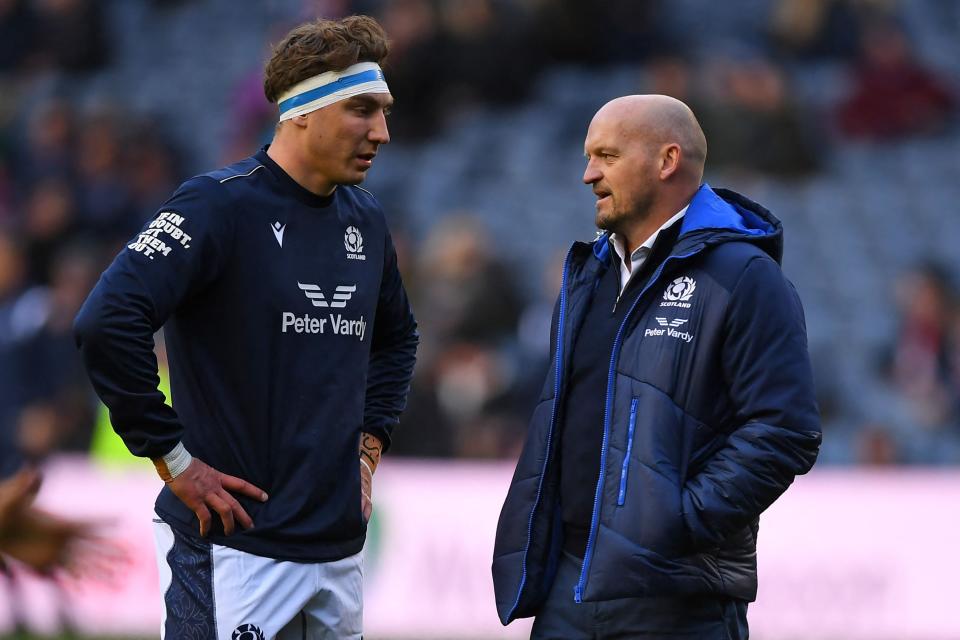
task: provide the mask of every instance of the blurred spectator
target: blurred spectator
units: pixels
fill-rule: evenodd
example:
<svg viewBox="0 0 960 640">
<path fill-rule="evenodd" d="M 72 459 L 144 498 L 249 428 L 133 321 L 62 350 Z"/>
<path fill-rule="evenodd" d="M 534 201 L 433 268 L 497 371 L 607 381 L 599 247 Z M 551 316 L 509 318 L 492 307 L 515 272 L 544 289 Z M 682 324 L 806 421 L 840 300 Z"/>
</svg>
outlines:
<svg viewBox="0 0 960 640">
<path fill-rule="evenodd" d="M 755 56 L 744 60 L 722 59 L 716 62 L 710 76 L 713 81 L 711 93 L 694 106 L 709 143 L 707 169 L 770 175 L 785 178 L 795 178 L 809 175 L 818 169 L 823 142 L 818 140 L 815 147 L 802 110 L 793 98 L 784 72 L 768 60 Z"/>
<path fill-rule="evenodd" d="M 896 340 L 891 349 L 888 366 L 889 380 L 900 397 L 907 404 L 908 418 L 916 427 L 935 428 L 958 424 L 960 396 L 959 372 L 953 369 L 951 355 L 956 346 L 950 342 L 956 338 L 950 331 L 956 302 L 955 293 L 945 270 L 937 264 L 929 263 L 916 268 L 898 282 L 897 295 L 900 311 L 900 326 Z"/>
<path fill-rule="evenodd" d="M 25 391 L 24 381 L 19 374 L 19 347 L 30 316 L 30 299 L 24 296 L 26 269 L 26 263 L 17 238 L 8 228 L 0 226 L 0 478 L 6 477 L 20 466 L 21 460 L 17 446 L 16 421 Z"/>
<path fill-rule="evenodd" d="M 13 220 L 14 214 L 14 183 L 8 171 L 2 156 L 0 156 L 0 224 L 8 224 Z"/>
<path fill-rule="evenodd" d="M 600 3 L 589 3 L 578 0 L 535 0 L 529 4 L 536 6 L 536 15 L 531 32 L 547 63 L 559 63 L 585 65 L 611 64 L 641 61 L 669 46 L 684 46 L 681 35 L 669 32 L 666 24 L 659 17 L 660 11 L 669 8 L 669 4 L 653 0 L 611 0 Z"/>
<path fill-rule="evenodd" d="M 599 44 L 605 52 L 606 63 L 616 63 L 640 61 L 660 52 L 667 46 L 679 47 L 685 45 L 679 34 L 668 32 L 666 24 L 659 17 L 660 11 L 669 10 L 669 3 L 652 0 L 610 0 L 593 5 L 594 10 L 603 12 L 603 27 L 604 35 Z"/>
<path fill-rule="evenodd" d="M 861 28 L 860 15 L 851 0 L 777 0 L 773 9 L 770 22 L 770 37 L 773 49 L 780 55 L 790 59 L 817 61 L 821 60 L 848 61 L 856 57 Z"/>
<path fill-rule="evenodd" d="M 46 302 L 40 326 L 18 347 L 21 353 L 19 376 L 27 390 L 18 420 L 18 436 L 20 448 L 28 460 L 40 460 L 56 450 L 88 451 L 92 434 L 95 406 L 93 392 L 75 346 L 72 328 L 74 318 L 100 271 L 98 256 L 86 245 L 70 245 L 57 254 L 52 266 L 51 283 L 43 292 Z"/>
<path fill-rule="evenodd" d="M 442 46 L 437 12 L 430 0 L 398 0 L 385 3 L 379 18 L 390 38 L 390 51 L 385 70 L 392 93 L 397 101 L 389 122 L 391 132 L 398 141 L 409 142 L 411 138 L 421 138 L 438 132 L 446 104 L 441 98 L 446 81 L 443 56 L 437 54 Z"/>
<path fill-rule="evenodd" d="M 856 438 L 856 463 L 861 465 L 874 466 L 888 466 L 904 462 L 895 439 L 888 428 L 883 425 L 866 424 L 861 427 Z"/>
<path fill-rule="evenodd" d="M 491 405 L 508 390 L 512 375 L 502 355 L 492 348 L 464 343 L 447 347 L 432 365 L 436 371 L 436 386 L 435 391 L 440 409 L 453 427 L 455 454 L 460 455 L 471 455 L 479 457 L 495 457 L 503 454 L 496 425 L 485 423 L 485 435 L 481 439 L 478 428 L 490 414 Z"/>
<path fill-rule="evenodd" d="M 38 21 L 37 29 L 39 54 L 42 61 L 55 68 L 73 72 L 87 72 L 102 68 L 109 61 L 109 43 L 102 3 L 97 0 L 34 0 Z"/>
<path fill-rule="evenodd" d="M 674 53 L 667 53 L 653 57 L 644 67 L 646 75 L 646 85 L 643 93 L 648 93 L 671 96 L 685 102 L 699 116 L 699 111 L 695 106 L 700 98 L 696 75 L 692 65 L 682 54 Z"/>
<path fill-rule="evenodd" d="M 244 74 L 232 89 L 229 102 L 227 136 L 221 161 L 228 164 L 255 153 L 259 149 L 272 141 L 279 115 L 277 106 L 267 101 L 264 91 L 264 78 L 262 65 L 259 60 L 256 67 Z M 262 57 L 268 58 L 272 47 L 281 40 L 290 27 L 286 22 L 280 22 L 270 26 Z M 311 17 L 329 15 L 319 12 Z"/>
<path fill-rule="evenodd" d="M 175 189 L 182 174 L 178 156 L 169 139 L 162 134 L 163 129 L 155 122 L 146 121 L 133 126 L 125 137 L 133 141 L 127 148 L 124 176 L 130 199 L 131 215 L 126 228 L 113 230 L 113 236 L 124 242 L 138 230 L 156 211 L 158 206 L 167 199 Z M 113 255 L 112 247 L 108 247 L 107 254 Z"/>
<path fill-rule="evenodd" d="M 390 454 L 400 456 L 433 457 L 449 457 L 455 454 L 454 435 L 454 426 L 441 409 L 436 391 L 437 380 L 436 372 L 431 365 L 422 365 L 418 363 L 417 369 L 411 384 L 411 390 L 407 400 L 407 406 L 401 417 L 401 422 L 392 441 Z M 421 340 L 425 339 L 421 331 Z"/>
<path fill-rule="evenodd" d="M 126 238 L 139 227 L 142 220 L 135 220 L 131 198 L 128 177 L 125 173 L 128 159 L 123 154 L 124 131 L 130 127 L 118 107 L 102 107 L 85 117 L 80 129 L 76 153 L 78 181 L 78 207 L 79 221 L 84 227 L 101 235 L 119 233 Z"/>
<path fill-rule="evenodd" d="M 39 182 L 29 194 L 22 226 L 24 240 L 28 251 L 29 277 L 32 282 L 45 285 L 49 280 L 49 272 L 53 257 L 79 230 L 76 218 L 76 204 L 74 195 L 68 184 L 58 179 L 51 178 Z"/>
<path fill-rule="evenodd" d="M 34 48 L 37 27 L 35 14 L 29 0 L 0 0 L 0 74 L 21 70 L 27 63 Z"/>
<path fill-rule="evenodd" d="M 498 458 L 515 459 L 520 455 L 526 434 L 528 415 L 521 415 L 511 411 L 502 411 L 491 407 L 465 426 L 462 432 L 461 443 L 457 451 L 457 456 L 472 458 Z"/>
<path fill-rule="evenodd" d="M 172 10 L 180 7 L 183 5 L 195 0 L 150 0 L 153 7 L 162 10 Z"/>
<path fill-rule="evenodd" d="M 467 214 L 446 217 L 434 227 L 426 241 L 410 287 L 411 300 L 417 312 L 422 339 L 418 357 L 418 367 L 407 409 L 402 419 L 405 436 L 397 438 L 396 448 L 400 453 L 417 455 L 466 454 L 486 457 L 503 455 L 512 450 L 518 429 L 513 398 L 518 371 L 512 355 L 522 304 L 514 279 L 494 253 L 490 238 L 476 219 Z"/>
<path fill-rule="evenodd" d="M 254 153 L 260 148 L 271 141 L 278 119 L 278 111 L 276 106 L 267 101 L 264 94 L 262 70 L 258 68 L 244 76 L 233 90 L 230 104 L 228 134 L 222 159 L 226 163 L 231 163 Z"/>
<path fill-rule="evenodd" d="M 500 105 L 519 101 L 527 95 L 533 78 L 540 67 L 532 59 L 527 40 L 526 24 L 523 14 L 508 4 L 495 4 L 490 0 L 446 0 L 439 4 L 442 39 L 436 52 L 442 62 L 442 94 L 437 96 L 446 109 L 454 113 L 460 110 L 484 104 Z"/>
<path fill-rule="evenodd" d="M 754 54 L 748 54 L 744 60 L 731 57 L 715 59 L 701 75 L 682 53 L 666 53 L 652 58 L 644 69 L 646 77 L 645 92 L 672 96 L 685 102 L 696 114 L 710 141 L 708 152 L 708 169 L 735 173 L 762 174 L 789 179 L 808 176 L 820 167 L 819 156 L 824 149 L 814 147 L 811 141 L 809 118 L 797 100 L 793 98 L 785 72 L 771 61 Z"/>
<path fill-rule="evenodd" d="M 527 358 L 538 363 L 541 370 L 534 375 L 545 374 L 554 345 L 550 344 L 550 332 L 558 294 L 562 285 L 562 275 L 567 249 L 556 252 L 544 267 L 536 293 L 524 308 L 518 326 L 518 339 L 520 350 Z"/>
<path fill-rule="evenodd" d="M 531 49 L 535 51 L 542 51 L 548 64 L 573 63 L 584 65 L 600 64 L 604 62 L 604 51 L 595 44 L 603 40 L 603 22 L 599 5 L 575 0 L 538 0 L 533 3 L 536 7 L 536 15 L 533 28 L 533 37 L 536 43 Z"/>
<path fill-rule="evenodd" d="M 41 180 L 51 178 L 70 180 L 73 176 L 73 155 L 75 116 L 74 109 L 70 103 L 61 99 L 53 99 L 39 105 L 28 117 L 26 138 L 16 152 L 16 178 L 26 185 L 32 185 Z"/>
<path fill-rule="evenodd" d="M 356 0 L 300 0 L 301 6 L 298 17 L 294 22 L 299 22 L 314 19 L 318 17 L 329 19 L 338 19 L 352 13 L 370 13 L 367 9 L 361 6 L 354 6 L 365 4 Z"/>
<path fill-rule="evenodd" d="M 866 28 L 861 41 L 860 60 L 855 70 L 851 94 L 838 108 L 839 125 L 843 134 L 852 138 L 868 138 L 883 140 L 916 134 L 931 134 L 944 130 L 953 117 L 957 102 L 953 91 L 944 79 L 928 68 L 914 56 L 911 45 L 903 29 L 891 20 L 870 23 Z"/>
<path fill-rule="evenodd" d="M 494 252 L 491 238 L 477 220 L 467 213 L 440 219 L 427 239 L 421 253 L 421 263 L 416 271 L 420 281 L 415 285 L 418 318 L 426 342 L 421 346 L 420 361 L 432 357 L 431 348 L 440 348 L 460 342 L 494 346 L 514 337 L 522 306 L 521 297 L 516 287 L 516 278 Z"/>
</svg>

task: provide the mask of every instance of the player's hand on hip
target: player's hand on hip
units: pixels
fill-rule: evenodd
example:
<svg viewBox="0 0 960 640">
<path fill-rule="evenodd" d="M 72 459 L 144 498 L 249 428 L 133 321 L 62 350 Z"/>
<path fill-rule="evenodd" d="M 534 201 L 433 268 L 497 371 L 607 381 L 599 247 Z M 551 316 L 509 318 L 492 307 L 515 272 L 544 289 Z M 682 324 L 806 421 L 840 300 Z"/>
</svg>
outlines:
<svg viewBox="0 0 960 640">
<path fill-rule="evenodd" d="M 212 519 L 211 509 L 219 515 L 222 521 L 225 534 L 229 536 L 235 531 L 236 524 L 245 529 L 253 527 L 253 521 L 231 492 L 237 493 L 262 502 L 266 501 L 268 496 L 263 490 L 242 479 L 219 472 L 197 458 L 193 458 L 188 467 L 176 477 L 166 482 L 174 494 L 195 513 L 199 521 L 200 535 L 204 537 L 209 533 Z"/>
</svg>

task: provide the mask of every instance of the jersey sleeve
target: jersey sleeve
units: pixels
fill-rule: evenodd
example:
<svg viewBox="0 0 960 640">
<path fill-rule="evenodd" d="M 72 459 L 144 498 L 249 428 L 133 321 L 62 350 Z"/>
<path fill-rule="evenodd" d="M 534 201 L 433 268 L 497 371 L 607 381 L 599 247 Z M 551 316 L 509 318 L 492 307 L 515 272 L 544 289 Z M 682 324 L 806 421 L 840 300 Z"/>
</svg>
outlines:
<svg viewBox="0 0 960 640">
<path fill-rule="evenodd" d="M 103 274 L 81 308 L 74 322 L 75 340 L 95 391 L 109 410 L 113 427 L 133 454 L 153 458 L 163 456 L 172 450 L 180 440 L 183 428 L 174 410 L 164 403 L 164 396 L 158 389 L 159 380 L 153 336 L 176 310 L 217 279 L 223 268 L 232 242 L 233 230 L 217 182 L 210 178 L 202 177 L 185 182 L 119 254 Z"/>
<path fill-rule="evenodd" d="M 419 336 L 416 323 L 398 267 L 396 251 L 388 232 L 385 239 L 383 275 L 375 319 L 367 381 L 363 430 L 377 436 L 383 442 L 384 452 L 389 448 L 391 433 L 405 407 L 415 362 Z"/>
</svg>

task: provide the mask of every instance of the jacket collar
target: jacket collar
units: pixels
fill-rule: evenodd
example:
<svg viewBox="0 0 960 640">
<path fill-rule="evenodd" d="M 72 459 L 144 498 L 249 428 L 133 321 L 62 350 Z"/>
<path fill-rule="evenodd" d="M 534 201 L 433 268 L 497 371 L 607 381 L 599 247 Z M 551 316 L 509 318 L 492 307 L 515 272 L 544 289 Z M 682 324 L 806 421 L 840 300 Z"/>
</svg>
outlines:
<svg viewBox="0 0 960 640">
<path fill-rule="evenodd" d="M 713 189 L 705 182 L 694 195 L 682 220 L 679 236 L 670 255 L 695 253 L 709 246 L 735 240 L 751 242 L 758 245 L 780 264 L 782 259 L 783 237 L 782 224 L 767 209 L 738 193 L 724 189 Z M 611 251 L 608 233 L 602 233 L 592 244 L 592 255 L 603 265 L 609 264 Z"/>
</svg>

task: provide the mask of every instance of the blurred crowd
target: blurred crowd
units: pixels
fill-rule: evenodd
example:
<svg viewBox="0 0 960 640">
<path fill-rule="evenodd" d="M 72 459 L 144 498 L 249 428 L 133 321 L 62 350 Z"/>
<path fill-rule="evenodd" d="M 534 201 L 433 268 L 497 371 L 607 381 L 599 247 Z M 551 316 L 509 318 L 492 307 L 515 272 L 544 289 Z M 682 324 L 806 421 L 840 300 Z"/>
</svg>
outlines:
<svg viewBox="0 0 960 640">
<path fill-rule="evenodd" d="M 904 274 L 895 284 L 899 323 L 895 336 L 877 358 L 877 370 L 889 393 L 882 405 L 882 416 L 861 428 L 857 443 L 861 460 L 873 464 L 894 464 L 914 461 L 955 462 L 958 454 L 954 440 L 944 441 L 942 434 L 960 432 L 960 294 L 952 276 L 940 263 L 924 262 Z"/>
<path fill-rule="evenodd" d="M 957 80 L 918 57 L 894 0 L 780 0 L 771 2 L 763 27 L 749 33 L 730 33 L 724 44 L 705 48 L 672 15 L 670 1 L 628 0 L 588 3 L 575 0 L 298 0 L 290 20 L 362 12 L 379 17 L 393 41 L 387 72 L 398 106 L 390 121 L 392 137 L 409 145 L 428 140 L 475 109 L 504 110 L 523 104 L 540 73 L 558 66 L 634 65 L 645 76 L 647 91 L 673 95 L 689 103 L 701 120 L 710 143 L 709 170 L 801 181 L 822 171 L 829 148 L 850 140 L 888 140 L 937 135 L 957 126 Z M 102 269 L 184 178 L 213 168 L 188 164 L 192 141 L 174 138 L 166 124 L 177 114 L 135 112 L 121 99 L 89 101 L 54 92 L 36 104 L 18 99 L 42 78 L 66 78 L 72 87 L 114 65 L 108 3 L 91 0 L 0 0 L 0 465 L 5 476 L 26 460 L 40 460 L 57 451 L 88 452 L 109 425 L 81 368 L 71 335 L 71 320 Z M 399 218 L 394 223 L 402 266 L 421 328 L 421 351 L 408 408 L 393 446 L 396 454 L 416 456 L 509 457 L 518 453 L 528 414 L 541 391 L 547 361 L 550 317 L 559 282 L 559 256 L 539 279 L 517 276 L 525 257 L 503 254 L 482 220 L 466 212 L 439 212 L 428 237 L 412 242 Z M 952 274 L 930 263 L 904 276 L 898 331 L 874 368 L 892 398 L 887 420 L 860 426 L 851 445 L 851 461 L 867 463 L 960 462 L 960 457 L 938 456 L 935 436 L 928 447 L 913 446 L 913 434 L 960 433 L 960 308 Z M 276 110 L 262 98 L 259 68 L 236 83 L 226 137 L 219 141 L 223 163 L 248 155 L 270 139 Z M 817 101 L 792 85 L 797 73 L 825 66 L 840 71 L 840 94 Z M 172 12 L 205 0 L 143 1 L 154 12 Z M 275 40 L 290 24 L 280 24 L 266 36 Z M 824 389 L 824 410 L 831 417 L 830 389 Z"/>
</svg>

